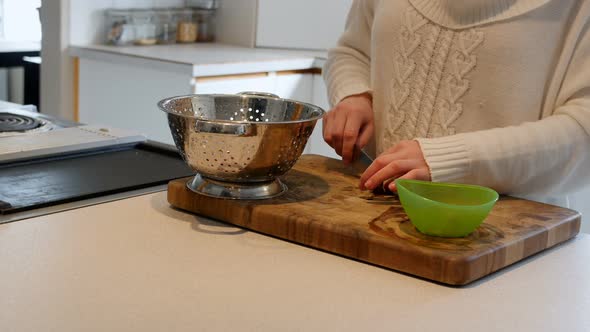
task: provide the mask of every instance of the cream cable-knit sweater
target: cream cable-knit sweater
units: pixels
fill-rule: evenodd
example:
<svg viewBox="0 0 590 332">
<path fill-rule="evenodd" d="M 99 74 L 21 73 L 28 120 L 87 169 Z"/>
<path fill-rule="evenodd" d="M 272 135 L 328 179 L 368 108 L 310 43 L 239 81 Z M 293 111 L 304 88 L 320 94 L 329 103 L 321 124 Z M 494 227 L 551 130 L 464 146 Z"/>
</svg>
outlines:
<svg viewBox="0 0 590 332">
<path fill-rule="evenodd" d="M 446 181 L 479 184 L 494 188 L 500 192 L 530 197 L 561 195 L 590 183 L 590 0 L 354 0 L 345 29 L 336 47 L 330 50 L 324 72 L 331 103 L 335 104 L 347 96 L 368 91 L 372 93 L 376 127 L 375 140 L 367 150 L 379 153 L 403 139 L 418 139 L 434 181 Z"/>
</svg>

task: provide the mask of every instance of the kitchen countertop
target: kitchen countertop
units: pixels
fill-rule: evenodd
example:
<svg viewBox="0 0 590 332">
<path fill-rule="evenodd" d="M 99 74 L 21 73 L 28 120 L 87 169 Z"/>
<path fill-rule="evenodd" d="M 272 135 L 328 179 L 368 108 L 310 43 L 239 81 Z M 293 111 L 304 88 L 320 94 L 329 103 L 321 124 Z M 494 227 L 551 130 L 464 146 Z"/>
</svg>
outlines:
<svg viewBox="0 0 590 332">
<path fill-rule="evenodd" d="M 23 105 L 10 102 L 6 101 L 0 100 L 0 109 L 17 108 L 21 108 Z"/>
<path fill-rule="evenodd" d="M 35 105 L 23 105 L 2 100 L 0 100 L 0 110 L 15 109 L 21 109 L 33 112 L 37 112 L 38 111 Z"/>
<path fill-rule="evenodd" d="M 40 42 L 18 41 L 0 41 L 0 53 L 7 53 L 30 52 L 34 52 L 34 51 L 38 52 L 41 50 L 41 46 Z"/>
<path fill-rule="evenodd" d="M 97 59 L 114 60 L 124 57 L 147 61 L 156 61 L 184 67 L 192 70 L 193 77 L 202 77 L 275 71 L 298 70 L 316 68 L 322 68 L 327 55 L 326 51 L 312 51 L 258 48 L 249 48 L 217 43 L 196 43 L 192 44 L 185 44 L 142 46 L 112 46 L 106 45 L 70 46 L 70 52 L 72 56 L 93 58 Z"/>
<path fill-rule="evenodd" d="M 448 287 L 265 236 L 202 218 L 170 208 L 166 200 L 166 192 L 151 194 L 25 220 L 0 226 L 0 331 L 193 331 L 197 330 L 218 331 L 374 331 L 590 331 L 590 236 L 581 234 L 573 240 L 462 288 Z"/>
</svg>

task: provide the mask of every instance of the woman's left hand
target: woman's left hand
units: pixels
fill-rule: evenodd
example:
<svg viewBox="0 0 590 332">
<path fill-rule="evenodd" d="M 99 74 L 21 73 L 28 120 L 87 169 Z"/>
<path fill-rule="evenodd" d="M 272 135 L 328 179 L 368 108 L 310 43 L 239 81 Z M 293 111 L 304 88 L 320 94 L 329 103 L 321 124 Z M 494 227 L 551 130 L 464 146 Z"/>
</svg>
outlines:
<svg viewBox="0 0 590 332">
<path fill-rule="evenodd" d="M 420 147 L 418 141 L 402 141 L 377 157 L 361 176 L 360 185 L 360 190 L 372 190 L 382 185 L 387 185 L 388 190 L 396 191 L 394 180 L 397 178 L 422 180 L 431 181 L 430 171 Z"/>
</svg>

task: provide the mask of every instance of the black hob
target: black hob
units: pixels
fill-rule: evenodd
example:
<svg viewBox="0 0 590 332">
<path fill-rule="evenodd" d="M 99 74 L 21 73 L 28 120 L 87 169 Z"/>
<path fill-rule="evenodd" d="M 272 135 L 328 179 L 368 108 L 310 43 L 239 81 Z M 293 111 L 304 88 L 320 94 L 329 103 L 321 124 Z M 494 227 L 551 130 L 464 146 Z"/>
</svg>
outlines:
<svg viewBox="0 0 590 332">
<path fill-rule="evenodd" d="M 173 179 L 190 176 L 194 173 L 185 163 L 174 148 L 160 143 L 148 141 L 144 142 L 87 151 L 5 164 L 0 164 L 0 223 L 12 220 L 1 216 L 35 209 L 134 190 L 166 184 Z"/>
<path fill-rule="evenodd" d="M 190 176 L 195 174 L 186 164 L 173 146 L 147 140 L 129 142 L 116 140 L 113 144 L 105 145 L 96 148 L 65 150 L 51 154 L 32 154 L 22 158 L 0 160 L 0 223 L 15 221 L 37 216 L 133 196 L 145 193 L 163 190 L 168 182 L 177 178 Z M 49 133 L 72 130 L 81 124 L 65 121 L 31 111 L 10 109 L 0 111 L 0 152 L 3 144 L 10 146 L 11 142 L 21 141 L 26 137 L 26 142 L 41 140 Z"/>
<path fill-rule="evenodd" d="M 4 112 L 0 111 L 0 133 L 15 132 L 25 132 L 29 130 L 35 129 L 41 126 L 42 122 L 38 119 L 28 116 L 11 112 Z"/>
</svg>

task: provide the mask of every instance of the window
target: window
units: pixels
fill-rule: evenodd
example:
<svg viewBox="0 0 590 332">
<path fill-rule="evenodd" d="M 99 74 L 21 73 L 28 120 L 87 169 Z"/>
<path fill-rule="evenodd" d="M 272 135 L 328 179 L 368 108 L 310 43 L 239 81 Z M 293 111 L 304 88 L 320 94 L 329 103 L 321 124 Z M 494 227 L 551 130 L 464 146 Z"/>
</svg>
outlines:
<svg viewBox="0 0 590 332">
<path fill-rule="evenodd" d="M 3 10 L 3 0 L 0 0 L 0 40 L 4 39 L 4 26 L 3 19 L 4 15 Z"/>
<path fill-rule="evenodd" d="M 38 10 L 41 4 L 41 0 L 0 0 L 0 39 L 15 41 L 41 41 L 41 27 Z"/>
</svg>

